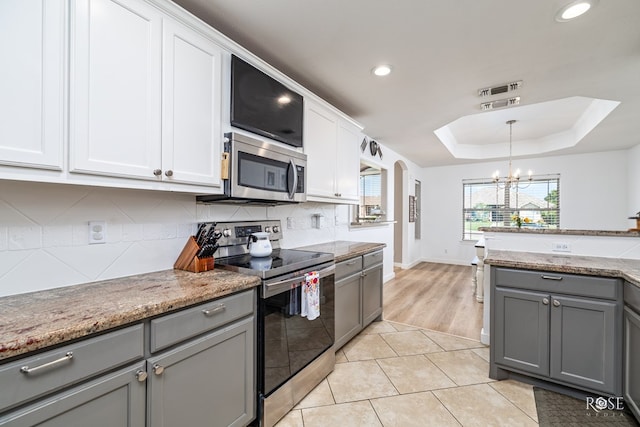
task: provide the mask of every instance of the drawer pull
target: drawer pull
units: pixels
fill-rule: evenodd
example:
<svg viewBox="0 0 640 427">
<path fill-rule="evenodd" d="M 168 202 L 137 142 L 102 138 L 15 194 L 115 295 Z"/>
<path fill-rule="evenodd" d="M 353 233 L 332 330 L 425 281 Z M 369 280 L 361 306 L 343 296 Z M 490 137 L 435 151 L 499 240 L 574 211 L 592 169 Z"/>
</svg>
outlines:
<svg viewBox="0 0 640 427">
<path fill-rule="evenodd" d="M 40 370 L 52 367 L 61 363 L 72 360 L 73 356 L 73 352 L 69 351 L 64 356 L 60 358 L 44 364 L 34 367 L 24 366 L 20 368 L 20 371 L 25 374 L 31 374 L 36 373 Z"/>
<path fill-rule="evenodd" d="M 206 309 L 202 310 L 203 314 L 206 316 L 211 316 L 215 314 L 225 310 L 226 308 L 227 307 L 223 304 L 219 304 L 219 305 L 211 309 Z"/>
<path fill-rule="evenodd" d="M 560 301 L 556 300 L 553 301 L 553 306 L 555 307 L 559 307 L 561 305 Z"/>
<path fill-rule="evenodd" d="M 352 261 L 350 262 L 346 262 L 345 265 L 349 265 L 349 266 L 357 264 L 356 263 L 356 261 Z"/>
<path fill-rule="evenodd" d="M 542 275 L 541 278 L 547 280 L 552 280 L 559 281 L 563 280 L 563 277 L 559 276 L 554 276 Z"/>
</svg>

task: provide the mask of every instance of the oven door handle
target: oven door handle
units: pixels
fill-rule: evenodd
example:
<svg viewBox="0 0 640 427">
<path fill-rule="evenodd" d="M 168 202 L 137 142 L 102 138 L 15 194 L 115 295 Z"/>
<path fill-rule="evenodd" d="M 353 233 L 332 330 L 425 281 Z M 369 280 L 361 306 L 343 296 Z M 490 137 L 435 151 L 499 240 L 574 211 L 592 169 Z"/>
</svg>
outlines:
<svg viewBox="0 0 640 427">
<path fill-rule="evenodd" d="M 306 275 L 295 276 L 295 277 L 276 282 L 265 284 L 263 288 L 264 298 L 270 297 L 299 286 L 305 279 Z M 335 270 L 335 264 L 328 267 L 318 271 L 319 277 L 321 279 L 334 274 Z"/>
</svg>

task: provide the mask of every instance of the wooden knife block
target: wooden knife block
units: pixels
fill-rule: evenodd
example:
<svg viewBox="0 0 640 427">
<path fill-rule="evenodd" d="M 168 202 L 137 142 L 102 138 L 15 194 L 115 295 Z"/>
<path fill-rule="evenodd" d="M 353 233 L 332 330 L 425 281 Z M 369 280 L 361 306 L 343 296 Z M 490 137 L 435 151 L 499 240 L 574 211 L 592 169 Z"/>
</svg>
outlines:
<svg viewBox="0 0 640 427">
<path fill-rule="evenodd" d="M 174 264 L 174 269 L 178 269 L 197 273 L 212 270 L 214 269 L 214 256 L 200 259 L 196 255 L 201 248 L 196 242 L 194 236 L 190 236 L 185 246 Z"/>
</svg>

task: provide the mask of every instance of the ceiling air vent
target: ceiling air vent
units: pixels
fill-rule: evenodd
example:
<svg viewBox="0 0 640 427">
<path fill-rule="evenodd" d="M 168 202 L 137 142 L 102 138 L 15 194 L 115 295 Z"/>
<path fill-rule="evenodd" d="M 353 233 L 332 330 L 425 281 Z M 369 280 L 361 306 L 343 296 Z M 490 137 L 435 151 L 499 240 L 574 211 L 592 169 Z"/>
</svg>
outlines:
<svg viewBox="0 0 640 427">
<path fill-rule="evenodd" d="M 494 101 L 482 103 L 480 104 L 481 110 L 486 111 L 484 110 L 489 110 L 506 107 L 518 105 L 520 102 L 520 96 L 513 97 Z"/>
<path fill-rule="evenodd" d="M 516 81 L 492 87 L 484 88 L 478 90 L 478 96 L 482 97 L 495 95 L 505 93 L 519 89 L 522 85 L 522 81 Z"/>
</svg>

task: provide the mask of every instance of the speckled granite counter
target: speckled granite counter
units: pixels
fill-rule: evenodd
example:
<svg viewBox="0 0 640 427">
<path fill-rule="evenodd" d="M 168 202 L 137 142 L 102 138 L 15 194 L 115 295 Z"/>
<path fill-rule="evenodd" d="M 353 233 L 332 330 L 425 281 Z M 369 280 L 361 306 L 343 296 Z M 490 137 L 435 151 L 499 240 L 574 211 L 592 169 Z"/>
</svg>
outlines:
<svg viewBox="0 0 640 427">
<path fill-rule="evenodd" d="M 487 264 L 504 267 L 550 271 L 556 272 L 622 278 L 639 287 L 640 287 L 640 260 L 623 259 L 587 256 L 561 255 L 544 253 L 490 250 L 484 261 Z"/>
<path fill-rule="evenodd" d="M 178 270 L 168 270 L 145 274 L 0 298 L 0 360 L 33 351 L 137 321 L 184 307 L 255 287 L 260 283 L 260 278 L 221 270 L 216 270 L 197 274 Z"/>
<path fill-rule="evenodd" d="M 514 227 L 482 227 L 478 228 L 479 231 L 488 232 L 513 233 L 532 234 L 568 235 L 583 236 L 603 236 L 626 237 L 640 237 L 640 232 L 634 231 L 598 230 L 585 230 L 563 229 L 553 229 L 529 227 L 524 226 L 520 228 Z"/>
<path fill-rule="evenodd" d="M 354 242 L 348 241 L 334 241 L 326 243 L 317 244 L 296 248 L 302 250 L 309 250 L 321 252 L 333 253 L 335 258 L 335 262 L 339 262 L 354 257 L 362 255 L 382 249 L 387 245 L 383 243 Z"/>
</svg>

